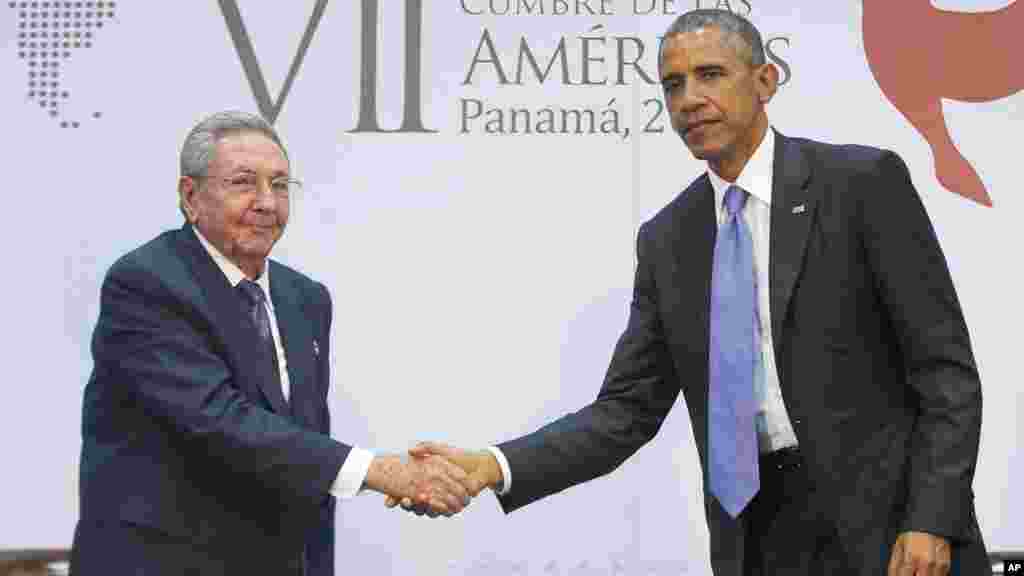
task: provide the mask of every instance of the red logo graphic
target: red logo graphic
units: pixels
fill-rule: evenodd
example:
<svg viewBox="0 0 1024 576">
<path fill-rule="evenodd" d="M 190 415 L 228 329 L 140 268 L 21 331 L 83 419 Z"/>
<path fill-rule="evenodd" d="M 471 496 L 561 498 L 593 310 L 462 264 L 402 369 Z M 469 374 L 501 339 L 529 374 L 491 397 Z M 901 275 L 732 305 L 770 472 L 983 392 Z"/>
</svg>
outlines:
<svg viewBox="0 0 1024 576">
<path fill-rule="evenodd" d="M 979 176 L 953 143 L 944 120 L 941 98 L 967 102 L 986 102 L 1006 97 L 1024 89 L 1024 68 L 1018 59 L 1024 51 L 1024 3 L 1019 0 L 997 11 L 974 13 L 959 13 L 937 9 L 927 0 L 863 0 L 863 28 L 865 51 L 869 65 L 883 93 L 925 139 L 931 147 L 937 180 L 948 190 L 986 206 L 992 206 L 991 200 Z"/>
</svg>

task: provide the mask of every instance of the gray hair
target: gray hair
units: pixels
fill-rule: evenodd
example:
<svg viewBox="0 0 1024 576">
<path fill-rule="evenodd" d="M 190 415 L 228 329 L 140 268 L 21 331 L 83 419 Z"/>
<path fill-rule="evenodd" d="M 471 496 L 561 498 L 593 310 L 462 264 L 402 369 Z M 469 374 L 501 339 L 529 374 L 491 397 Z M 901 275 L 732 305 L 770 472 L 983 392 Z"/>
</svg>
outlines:
<svg viewBox="0 0 1024 576">
<path fill-rule="evenodd" d="M 206 176 L 218 142 L 224 137 L 235 133 L 252 131 L 262 133 L 274 142 L 281 150 L 286 160 L 288 159 L 287 151 L 278 134 L 271 124 L 260 116 L 240 111 L 231 110 L 215 113 L 201 120 L 189 133 L 184 142 L 180 156 L 180 175 L 199 179 Z M 179 198 L 179 207 L 183 215 L 187 216 Z"/>
<path fill-rule="evenodd" d="M 723 32 L 725 39 L 753 68 L 767 63 L 762 38 L 756 27 L 744 17 L 724 9 L 697 9 L 682 14 L 669 26 L 662 39 L 659 48 L 658 66 L 660 71 L 662 63 L 662 54 L 665 39 L 673 35 L 691 32 L 710 27 L 717 28 Z"/>
</svg>

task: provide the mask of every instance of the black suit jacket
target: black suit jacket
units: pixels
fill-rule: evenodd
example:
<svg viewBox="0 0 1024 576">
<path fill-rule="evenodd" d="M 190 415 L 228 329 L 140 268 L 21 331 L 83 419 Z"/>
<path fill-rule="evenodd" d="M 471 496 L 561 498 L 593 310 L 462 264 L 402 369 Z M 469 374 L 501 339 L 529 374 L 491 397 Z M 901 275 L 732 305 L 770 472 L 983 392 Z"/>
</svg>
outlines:
<svg viewBox="0 0 1024 576">
<path fill-rule="evenodd" d="M 859 575 L 882 575 L 890 547 L 899 531 L 918 530 L 952 538 L 963 575 L 990 572 L 974 512 L 972 486 L 979 441 L 982 396 L 967 329 L 938 241 L 903 162 L 892 152 L 857 146 L 838 146 L 776 135 L 770 229 L 770 295 L 775 356 L 784 400 L 813 480 L 824 493 L 851 566 Z M 684 395 L 706 479 L 709 306 L 713 248 L 716 231 L 713 190 L 705 174 L 639 229 L 638 262 L 628 325 L 617 344 L 607 375 L 595 402 L 527 436 L 499 445 L 510 462 L 513 489 L 500 502 L 507 511 L 611 471 L 655 435 L 681 389 Z M 705 490 L 713 569 L 718 576 L 742 575 L 743 516 L 733 521 Z"/>
<path fill-rule="evenodd" d="M 270 293 L 286 355 L 291 385 L 290 404 L 285 403 L 271 363 L 238 294 L 197 239 L 189 225 L 163 234 L 119 259 L 106 274 L 101 293 L 101 309 L 92 344 L 94 368 L 85 391 L 80 476 L 80 518 L 73 547 L 72 568 L 75 574 L 297 573 L 305 563 L 308 575 L 333 575 L 334 505 L 328 491 L 350 449 L 330 438 L 328 403 L 331 302 L 325 286 L 270 260 Z"/>
</svg>

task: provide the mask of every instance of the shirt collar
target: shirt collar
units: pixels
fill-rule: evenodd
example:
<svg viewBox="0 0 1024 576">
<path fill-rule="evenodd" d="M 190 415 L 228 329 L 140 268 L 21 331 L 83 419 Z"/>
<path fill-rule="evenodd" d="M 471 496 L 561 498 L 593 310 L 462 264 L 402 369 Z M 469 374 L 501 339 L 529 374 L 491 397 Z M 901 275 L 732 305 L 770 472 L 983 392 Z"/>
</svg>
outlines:
<svg viewBox="0 0 1024 576">
<path fill-rule="evenodd" d="M 774 129 L 769 127 L 764 137 L 742 170 L 735 183 L 727 182 L 709 168 L 707 172 L 715 195 L 717 211 L 722 209 L 726 189 L 734 183 L 769 206 L 771 201 L 775 139 Z"/>
<path fill-rule="evenodd" d="M 210 243 L 195 226 L 191 226 L 200 242 L 223 273 L 232 287 L 236 287 L 246 276 L 242 270 L 225 256 L 211 243 Z M 269 281 L 269 267 L 265 263 L 264 268 L 264 272 L 254 280 L 263 290 L 268 297 L 266 300 L 272 310 L 273 306 L 269 296 L 270 292 Z"/>
</svg>

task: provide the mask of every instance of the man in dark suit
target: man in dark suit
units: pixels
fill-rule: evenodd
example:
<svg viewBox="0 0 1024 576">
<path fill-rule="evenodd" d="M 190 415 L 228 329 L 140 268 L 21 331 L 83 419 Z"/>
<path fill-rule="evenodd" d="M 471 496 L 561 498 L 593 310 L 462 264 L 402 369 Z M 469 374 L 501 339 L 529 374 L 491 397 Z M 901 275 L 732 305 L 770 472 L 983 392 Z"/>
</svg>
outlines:
<svg viewBox="0 0 1024 576">
<path fill-rule="evenodd" d="M 459 468 L 437 457 L 409 460 L 392 455 L 378 455 L 331 439 L 328 409 L 331 303 L 326 287 L 267 257 L 288 221 L 290 197 L 300 184 L 290 176 L 287 154 L 275 130 L 260 117 L 229 111 L 205 118 L 190 133 L 181 152 L 180 207 L 188 222 L 180 229 L 165 233 L 119 259 L 108 272 L 102 285 L 100 314 L 93 338 L 94 369 L 85 391 L 80 476 L 80 516 L 73 544 L 71 568 L 75 576 L 128 574 L 285 575 L 331 576 L 334 570 L 334 497 L 349 498 L 364 489 L 426 501 L 434 512 L 449 514 L 460 511 L 481 488 Z"/>
<path fill-rule="evenodd" d="M 991 573 L 973 507 L 972 483 L 979 442 L 982 394 L 964 319 L 936 236 L 903 162 L 893 153 L 861 146 L 838 146 L 783 136 L 771 128 L 764 108 L 777 90 L 778 72 L 764 57 L 760 35 L 748 21 L 727 11 L 697 10 L 679 17 L 665 35 L 660 56 L 660 75 L 673 125 L 695 157 L 706 160 L 710 170 L 639 229 L 635 286 L 628 324 L 617 345 L 604 383 L 595 402 L 532 433 L 480 453 L 427 442 L 413 452 L 444 455 L 498 491 L 505 512 L 612 471 L 654 436 L 682 388 L 702 462 L 713 571 L 718 576 L 783 575 L 977 575 Z"/>
</svg>

